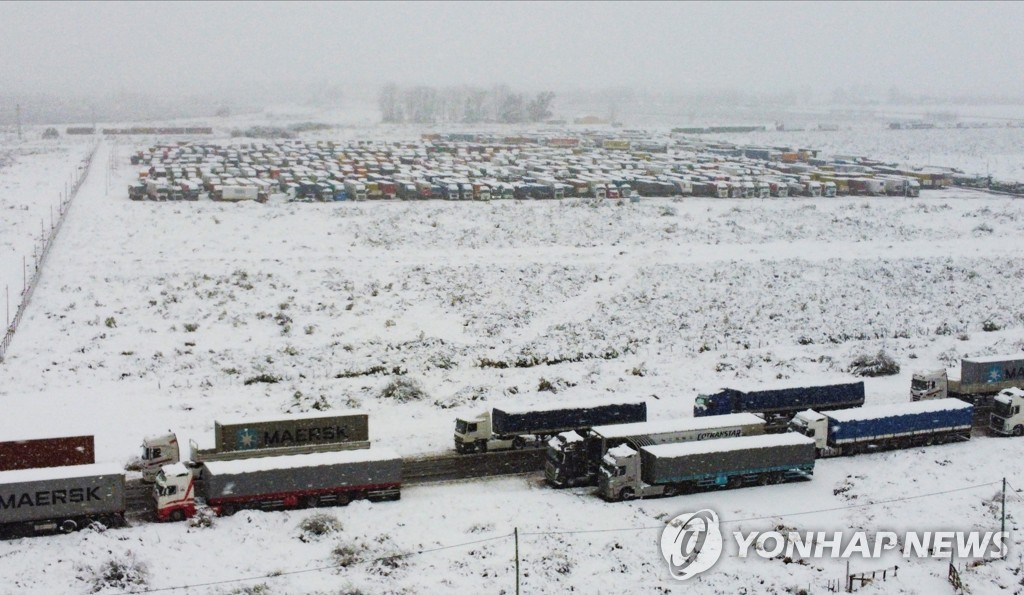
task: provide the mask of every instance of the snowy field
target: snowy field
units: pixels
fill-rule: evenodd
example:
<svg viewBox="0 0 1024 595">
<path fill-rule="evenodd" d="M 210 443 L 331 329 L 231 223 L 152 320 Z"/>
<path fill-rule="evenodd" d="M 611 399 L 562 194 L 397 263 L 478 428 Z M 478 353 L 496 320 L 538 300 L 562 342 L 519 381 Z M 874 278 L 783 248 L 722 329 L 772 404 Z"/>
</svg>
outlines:
<svg viewBox="0 0 1024 595">
<path fill-rule="evenodd" d="M 123 140 L 109 195 L 105 183 L 111 143 L 104 143 L 56 244 L 29 311 L 0 372 L 0 436 L 95 434 L 99 462 L 125 463 L 138 454 L 141 437 L 171 430 L 209 447 L 215 418 L 359 407 L 370 413 L 370 439 L 406 455 L 451 450 L 454 419 L 495 403 L 644 398 L 652 420 L 690 415 L 697 392 L 851 382 L 847 367 L 856 356 L 885 350 L 902 365 L 900 375 L 866 380 L 868 404 L 907 401 L 912 371 L 954 365 L 960 357 L 1024 352 L 1024 201 L 955 190 L 926 191 L 917 199 L 869 198 L 755 200 L 645 199 L 634 205 L 571 199 L 559 202 L 244 204 L 130 202 L 124 190 L 134 173 Z M 553 491 L 536 475 L 405 488 L 400 501 L 324 510 L 340 520 L 341 530 L 319 538 L 302 533 L 299 525 L 313 512 L 244 512 L 204 528 L 168 524 L 0 542 L 0 593 L 87 593 L 107 561 L 128 558 L 149 570 L 138 590 L 191 586 L 189 593 L 370 593 L 515 592 L 513 529 L 518 528 L 523 593 L 663 593 L 689 587 L 703 593 L 822 592 L 845 571 L 841 561 L 724 560 L 686 586 L 672 580 L 657 548 L 663 520 L 710 506 L 733 528 L 997 530 L 999 480 L 1024 488 L 1024 441 L 978 437 L 968 443 L 820 461 L 811 482 L 625 503 L 605 503 L 584 489 Z M 947 565 L 938 559 L 902 562 L 898 577 L 858 592 L 945 593 Z M 972 593 L 1020 592 L 1021 551 L 1015 542 L 1008 559 L 963 571 Z M 396 374 L 418 380 L 427 395 L 399 404 L 380 395 Z M 0 171 L 2 182 L 28 189 L 47 180 L 41 166 L 15 166 Z M 1024 502 L 1010 494 L 1008 527 L 1016 529 Z M 867 153 L 875 142 L 864 133 L 846 152 Z M 852 571 L 873 570 L 890 562 L 853 560 Z M 936 496 L 897 500 L 969 486 L 981 487 Z M 80 158 L 84 147 L 67 149 L 68 164 Z M 1006 142 L 997 135 L 986 141 L 998 153 Z M 974 163 L 974 150 L 961 154 L 963 164 Z M 932 164 L 961 166 L 945 156 Z M 46 158 L 59 173 L 67 164 Z"/>
</svg>

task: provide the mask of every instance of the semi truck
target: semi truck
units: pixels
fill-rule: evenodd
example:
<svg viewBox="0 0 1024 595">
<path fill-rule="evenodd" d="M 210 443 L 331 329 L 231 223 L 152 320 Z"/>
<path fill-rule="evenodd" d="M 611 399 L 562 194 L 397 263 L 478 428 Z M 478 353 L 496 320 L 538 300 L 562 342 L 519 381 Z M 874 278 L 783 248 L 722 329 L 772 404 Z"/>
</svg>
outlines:
<svg viewBox="0 0 1024 595">
<path fill-rule="evenodd" d="M 978 405 L 987 405 L 996 394 L 1007 388 L 1024 388 L 1024 356 L 994 356 L 992 357 L 966 358 L 962 359 L 959 373 L 945 370 L 921 371 L 913 373 L 911 388 L 911 400 L 915 401 L 953 397 Z"/>
<path fill-rule="evenodd" d="M 126 507 L 125 472 L 116 465 L 106 464 L 85 464 L 56 467 L 23 469 L 0 472 L 0 531 L 5 535 L 26 535 L 61 532 L 70 533 L 97 521 L 109 527 L 123 524 Z"/>
<path fill-rule="evenodd" d="M 524 448 L 529 444 L 540 446 L 544 440 L 562 432 L 585 430 L 598 426 L 622 423 L 643 422 L 647 420 L 646 402 L 631 402 L 562 404 L 527 409 L 516 407 L 494 407 L 473 418 L 457 418 L 454 436 L 455 448 L 460 454 Z"/>
<path fill-rule="evenodd" d="M 323 413 L 292 416 L 281 418 L 246 418 L 218 421 L 214 423 L 215 445 L 213 449 L 200 449 L 194 441 L 190 441 L 191 463 L 198 464 L 206 461 L 253 458 L 328 451 L 362 449 L 369 448 L 368 427 L 368 416 L 365 412 L 354 411 L 341 414 Z M 152 482 L 162 466 L 182 461 L 178 438 L 173 432 L 144 439 L 142 457 L 143 479 Z"/>
<path fill-rule="evenodd" d="M 707 395 L 701 394 L 696 398 L 694 406 L 694 417 L 700 417 L 745 412 L 761 414 L 770 424 L 787 421 L 798 412 L 809 408 L 820 411 L 862 406 L 865 399 L 864 382 L 818 386 L 799 387 L 747 392 L 731 389 L 725 389 L 715 394 Z"/>
<path fill-rule="evenodd" d="M 74 436 L 17 440 L 7 440 L 0 442 L 0 471 L 82 465 L 95 463 L 95 453 L 94 436 Z"/>
<path fill-rule="evenodd" d="M 328 452 L 249 459 L 205 462 L 197 467 L 189 467 L 181 463 L 165 466 L 156 477 L 154 492 L 157 519 L 163 521 L 179 521 L 194 516 L 198 503 L 203 503 L 219 515 L 229 516 L 242 509 L 281 509 L 346 504 L 352 500 L 365 499 L 373 501 L 396 500 L 400 498 L 402 458 L 388 448 L 341 452 Z"/>
<path fill-rule="evenodd" d="M 973 415 L 973 406 L 958 399 L 948 398 L 929 401 L 892 404 L 834 411 L 823 413 L 812 410 L 798 413 L 790 423 L 791 431 L 813 438 L 818 457 L 829 457 L 896 448 L 901 448 L 970 439 Z"/>
<path fill-rule="evenodd" d="M 636 449 L 642 446 L 764 434 L 765 421 L 752 413 L 740 413 L 703 418 L 689 418 L 594 427 L 584 437 L 574 431 L 560 433 L 548 442 L 545 470 L 545 477 L 548 484 L 557 487 L 580 485 L 596 485 L 597 475 L 601 460 L 608 450 L 622 444 L 627 444 Z"/>
<path fill-rule="evenodd" d="M 993 411 L 990 416 L 989 426 L 991 433 L 1007 436 L 1007 435 L 1020 436 L 1024 435 L 1024 416 L 1021 412 L 1024 404 L 1024 390 L 1015 387 L 1002 390 L 994 399 Z"/>
<path fill-rule="evenodd" d="M 801 434 L 785 433 L 781 434 L 740 437 L 715 440 L 644 446 L 636 450 L 625 444 L 610 449 L 602 459 L 598 493 L 607 500 L 615 501 L 677 494 L 714 488 L 736 488 L 751 484 L 764 485 L 812 477 L 815 461 L 815 441 Z"/>
</svg>

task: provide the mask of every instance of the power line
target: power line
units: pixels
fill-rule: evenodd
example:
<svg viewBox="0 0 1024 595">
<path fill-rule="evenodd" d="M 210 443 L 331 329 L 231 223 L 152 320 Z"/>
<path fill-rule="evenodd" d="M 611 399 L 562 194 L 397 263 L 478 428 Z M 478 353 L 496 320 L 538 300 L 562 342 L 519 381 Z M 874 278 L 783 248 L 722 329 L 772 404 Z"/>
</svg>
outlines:
<svg viewBox="0 0 1024 595">
<path fill-rule="evenodd" d="M 275 578 L 281 576 L 293 575 L 344 568 L 349 565 L 334 565 L 288 571 L 284 571 L 242 578 L 228 579 L 203 583 L 143 590 L 123 591 L 118 595 L 136 595 L 213 586 L 241 582 Z M 370 564 L 382 561 L 400 559 L 417 555 L 473 545 L 493 541 L 509 539 L 514 535 L 510 533 L 474 541 L 403 553 L 380 557 L 368 560 L 360 560 L 355 564 Z"/>
<path fill-rule="evenodd" d="M 976 489 L 1001 483 L 996 481 L 964 487 L 872 502 L 806 511 L 802 511 L 719 521 L 721 525 L 732 523 L 746 522 L 784 517 L 800 516 L 875 506 L 936 496 Z M 189 589 L 265 579 L 272 579 L 278 577 L 345 568 L 347 566 L 338 564 L 297 570 L 276 572 L 269 574 L 153 589 L 125 591 L 119 595 L 137 595 Z M 358 564 L 370 564 L 383 561 L 401 559 L 418 555 L 512 538 L 514 534 L 510 533 L 473 541 L 397 554 L 359 561 Z M 624 527 L 620 528 L 552 531 L 519 532 L 519 536 L 533 536 L 579 534 L 659 530 L 665 528 L 664 524 L 656 526 Z M 1022 501 L 1021 496 L 1014 491 L 1013 494 Z"/>
<path fill-rule="evenodd" d="M 923 498 L 970 490 L 1002 483 L 998 481 L 940 491 L 866 503 L 846 505 L 832 508 L 776 514 L 758 517 L 752 517 L 719 521 L 720 525 L 771 519 L 781 517 L 787 517 L 800 516 L 874 506 Z M 611 532 L 621 532 L 663 529 L 664 525 L 659 526 L 633 527 L 605 529 L 573 530 L 537 532 L 521 532 L 520 535 L 529 536 L 540 535 L 576 534 Z"/>
</svg>

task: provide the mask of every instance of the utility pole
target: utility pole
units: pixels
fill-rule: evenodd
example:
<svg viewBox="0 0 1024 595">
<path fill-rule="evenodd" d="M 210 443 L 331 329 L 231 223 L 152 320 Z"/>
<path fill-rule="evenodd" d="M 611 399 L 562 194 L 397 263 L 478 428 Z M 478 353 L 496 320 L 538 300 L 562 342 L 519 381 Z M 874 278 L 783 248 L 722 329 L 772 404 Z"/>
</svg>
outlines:
<svg viewBox="0 0 1024 595">
<path fill-rule="evenodd" d="M 519 595 L 519 527 L 515 527 L 515 595 Z"/>
<path fill-rule="evenodd" d="M 1005 508 L 1006 482 L 1005 476 L 1002 481 L 1001 508 L 1001 532 L 1005 534 Z"/>
<path fill-rule="evenodd" d="M 16 117 L 17 131 L 18 139 L 21 140 L 22 138 L 21 117 L 20 114 L 20 104 L 16 104 Z"/>
</svg>

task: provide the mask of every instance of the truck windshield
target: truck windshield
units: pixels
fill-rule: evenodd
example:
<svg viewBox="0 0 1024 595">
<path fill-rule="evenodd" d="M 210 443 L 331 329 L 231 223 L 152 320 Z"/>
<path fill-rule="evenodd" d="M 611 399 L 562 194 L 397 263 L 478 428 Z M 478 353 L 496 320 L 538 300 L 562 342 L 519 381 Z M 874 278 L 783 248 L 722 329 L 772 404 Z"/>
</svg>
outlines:
<svg viewBox="0 0 1024 595">
<path fill-rule="evenodd" d="M 564 460 L 564 453 L 559 450 L 549 446 L 547 449 L 547 459 L 556 465 L 561 464 Z"/>
<path fill-rule="evenodd" d="M 1013 413 L 1012 408 L 1012 404 L 1009 402 L 1004 402 L 1000 400 L 995 400 L 993 406 L 993 410 L 994 414 L 1000 417 L 1006 418 L 1011 417 Z"/>
<path fill-rule="evenodd" d="M 467 433 L 468 427 L 468 422 L 464 420 L 458 419 L 456 422 L 456 433 L 463 434 Z"/>
<path fill-rule="evenodd" d="M 918 378 L 913 378 L 911 388 L 915 390 L 925 390 L 931 388 L 932 383 L 926 379 Z"/>
<path fill-rule="evenodd" d="M 707 410 L 708 406 L 708 397 L 704 395 L 699 395 L 695 400 L 695 408 L 702 411 Z"/>
</svg>

